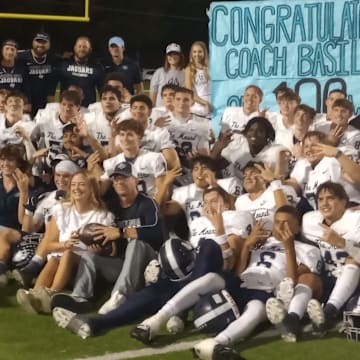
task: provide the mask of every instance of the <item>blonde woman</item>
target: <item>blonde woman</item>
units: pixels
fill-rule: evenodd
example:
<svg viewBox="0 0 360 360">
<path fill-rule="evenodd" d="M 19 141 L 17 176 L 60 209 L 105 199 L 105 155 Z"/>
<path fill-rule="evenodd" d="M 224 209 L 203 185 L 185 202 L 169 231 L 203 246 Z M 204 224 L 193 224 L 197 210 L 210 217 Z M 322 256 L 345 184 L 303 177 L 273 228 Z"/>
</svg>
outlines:
<svg viewBox="0 0 360 360">
<path fill-rule="evenodd" d="M 196 41 L 191 46 L 188 65 L 185 69 L 185 87 L 194 91 L 194 99 L 195 103 L 192 107 L 192 112 L 197 115 L 204 116 L 208 116 L 212 110 L 211 101 L 209 66 L 209 57 L 207 48 L 205 43 L 201 41 Z"/>
<path fill-rule="evenodd" d="M 28 291 L 20 288 L 17 293 L 17 302 L 28 311 L 33 313 L 37 313 L 41 312 L 45 313 L 50 312 L 50 297 L 52 294 L 62 290 L 67 286 L 76 273 L 78 263 L 83 252 L 89 249 L 78 240 L 78 232 L 81 227 L 90 223 L 99 223 L 105 225 L 110 225 L 113 221 L 113 216 L 105 208 L 101 200 L 97 182 L 84 171 L 81 171 L 74 174 L 71 179 L 70 186 L 70 191 L 66 199 L 61 203 L 55 206 L 52 218 L 47 225 L 42 242 L 46 242 L 48 257 L 48 261 L 38 277 L 33 290 Z M 101 251 L 99 248 L 88 250 Z"/>
<path fill-rule="evenodd" d="M 154 74 L 151 80 L 150 85 L 150 93 L 149 95 L 155 107 L 159 107 L 163 106 L 161 94 L 163 86 L 169 84 L 180 86 L 184 86 L 184 56 L 180 45 L 174 43 L 170 43 L 166 48 L 166 50 L 164 66 L 157 69 Z"/>
</svg>

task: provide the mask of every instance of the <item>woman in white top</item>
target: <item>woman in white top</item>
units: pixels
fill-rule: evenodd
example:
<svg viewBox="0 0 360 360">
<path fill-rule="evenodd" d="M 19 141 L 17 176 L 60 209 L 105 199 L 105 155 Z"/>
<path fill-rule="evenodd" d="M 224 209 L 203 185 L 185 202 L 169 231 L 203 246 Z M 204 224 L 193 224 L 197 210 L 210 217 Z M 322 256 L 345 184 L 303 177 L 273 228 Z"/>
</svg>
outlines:
<svg viewBox="0 0 360 360">
<path fill-rule="evenodd" d="M 43 312 L 50 312 L 50 294 L 63 290 L 76 273 L 78 263 L 82 252 L 88 250 L 87 246 L 78 240 L 78 233 L 80 228 L 89 223 L 99 223 L 105 225 L 110 225 L 113 221 L 113 215 L 106 210 L 101 200 L 96 180 L 88 175 L 85 171 L 81 171 L 74 174 L 71 179 L 70 186 L 70 191 L 66 199 L 61 203 L 54 207 L 52 219 L 47 224 L 43 240 L 47 245 L 48 259 L 47 263 L 41 272 L 35 284 L 34 289 L 27 291 L 23 289 L 19 289 L 17 293 L 17 302 L 27 310 L 34 313 Z M 99 251 L 102 249 L 98 246 L 91 250 Z"/>
<path fill-rule="evenodd" d="M 184 86 L 184 65 L 185 63 L 183 54 L 180 45 L 174 43 L 170 43 L 166 48 L 166 53 L 164 66 L 157 69 L 154 74 L 151 80 L 150 85 L 150 93 L 149 95 L 155 107 L 160 107 L 163 105 L 161 96 L 161 92 L 163 85 L 170 84 L 178 86 Z"/>
<path fill-rule="evenodd" d="M 189 58 L 189 63 L 185 69 L 185 87 L 194 91 L 194 99 L 195 103 L 192 107 L 192 113 L 202 116 L 206 116 L 210 114 L 212 108 L 211 103 L 210 78 L 209 73 L 209 57 L 207 48 L 205 43 L 201 41 L 195 41 L 191 46 Z"/>
</svg>

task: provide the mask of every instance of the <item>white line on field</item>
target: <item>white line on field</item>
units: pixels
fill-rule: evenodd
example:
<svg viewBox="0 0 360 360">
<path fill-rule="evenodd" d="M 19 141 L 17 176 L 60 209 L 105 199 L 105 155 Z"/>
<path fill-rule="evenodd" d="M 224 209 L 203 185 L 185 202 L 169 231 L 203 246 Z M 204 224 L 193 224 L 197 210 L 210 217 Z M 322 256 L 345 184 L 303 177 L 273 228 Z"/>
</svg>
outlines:
<svg viewBox="0 0 360 360">
<path fill-rule="evenodd" d="M 195 344 L 202 340 L 199 339 L 195 341 L 182 342 L 165 346 L 161 348 L 146 348 L 138 350 L 130 350 L 122 352 L 106 354 L 92 357 L 86 357 L 74 359 L 75 360 L 118 360 L 131 359 L 141 357 L 156 355 L 187 350 L 193 348 Z M 279 330 L 271 328 L 258 334 L 253 338 L 264 338 L 273 337 L 279 335 Z"/>
<path fill-rule="evenodd" d="M 195 340 L 197 341 L 182 342 L 175 344 L 165 346 L 161 348 L 146 348 L 138 350 L 132 350 L 116 353 L 102 355 L 93 357 L 79 358 L 74 360 L 119 360 L 136 358 L 146 356 L 150 356 L 160 354 L 175 352 L 179 351 L 188 350 L 192 348 L 195 344 L 199 342 L 199 340 Z"/>
</svg>

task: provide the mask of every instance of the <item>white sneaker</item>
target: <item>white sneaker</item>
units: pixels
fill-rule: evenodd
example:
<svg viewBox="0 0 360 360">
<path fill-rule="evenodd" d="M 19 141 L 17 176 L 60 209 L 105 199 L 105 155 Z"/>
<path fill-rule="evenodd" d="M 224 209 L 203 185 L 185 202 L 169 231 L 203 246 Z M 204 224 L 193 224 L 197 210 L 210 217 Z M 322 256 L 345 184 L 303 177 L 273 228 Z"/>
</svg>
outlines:
<svg viewBox="0 0 360 360">
<path fill-rule="evenodd" d="M 167 331 L 172 334 L 177 334 L 183 332 L 184 328 L 184 321 L 178 316 L 175 315 L 171 317 L 170 318 L 167 322 L 166 327 Z"/>
<path fill-rule="evenodd" d="M 204 360 L 212 360 L 215 346 L 218 345 L 214 338 L 209 338 L 202 341 L 195 345 L 193 349 L 193 353 L 195 357 Z"/>
<path fill-rule="evenodd" d="M 104 315 L 115 309 L 121 305 L 126 299 L 126 297 L 122 294 L 121 294 L 117 291 L 111 295 L 111 296 L 101 307 L 98 311 L 99 314 Z"/>
<path fill-rule="evenodd" d="M 286 310 L 284 305 L 283 302 L 276 298 L 269 298 L 266 303 L 266 314 L 268 319 L 272 324 L 277 325 L 281 323 L 284 319 L 286 314 Z"/>
<path fill-rule="evenodd" d="M 8 278 L 6 274 L 4 273 L 2 274 L 0 274 L 0 287 L 5 287 L 8 283 Z"/>
<path fill-rule="evenodd" d="M 53 317 L 55 321 L 59 327 L 68 329 L 77 335 L 84 339 L 91 336 L 91 330 L 89 324 L 82 319 L 75 313 L 63 308 L 57 307 L 53 309 Z"/>
<path fill-rule="evenodd" d="M 145 284 L 146 286 L 153 283 L 156 283 L 159 277 L 160 271 L 160 265 L 158 260 L 154 259 L 155 260 L 150 261 L 146 268 L 144 272 Z"/>
<path fill-rule="evenodd" d="M 287 310 L 289 306 L 294 294 L 294 283 L 291 277 L 285 277 L 279 284 L 276 289 L 276 298 L 281 301 L 284 305 Z"/>
</svg>

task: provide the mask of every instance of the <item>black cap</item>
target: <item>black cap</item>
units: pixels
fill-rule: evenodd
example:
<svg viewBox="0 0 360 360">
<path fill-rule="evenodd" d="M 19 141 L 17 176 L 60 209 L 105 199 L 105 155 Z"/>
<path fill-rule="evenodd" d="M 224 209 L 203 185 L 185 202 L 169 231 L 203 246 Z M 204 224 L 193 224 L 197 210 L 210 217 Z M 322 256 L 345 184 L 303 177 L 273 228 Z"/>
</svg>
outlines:
<svg viewBox="0 0 360 360">
<path fill-rule="evenodd" d="M 46 42 L 50 41 L 50 37 L 49 34 L 48 34 L 44 32 L 40 32 L 36 33 L 33 39 L 34 40 L 39 40 L 46 41 Z"/>
<path fill-rule="evenodd" d="M 114 176 L 118 175 L 126 177 L 136 176 L 134 172 L 133 167 L 131 163 L 127 161 L 125 161 L 116 165 L 114 169 L 110 175 L 110 177 L 114 177 Z"/>
<path fill-rule="evenodd" d="M 8 40 L 3 41 L 2 45 L 2 49 L 4 46 L 12 46 L 16 48 L 17 50 L 18 48 L 18 44 L 15 40 L 11 39 L 6 39 Z"/>
</svg>

